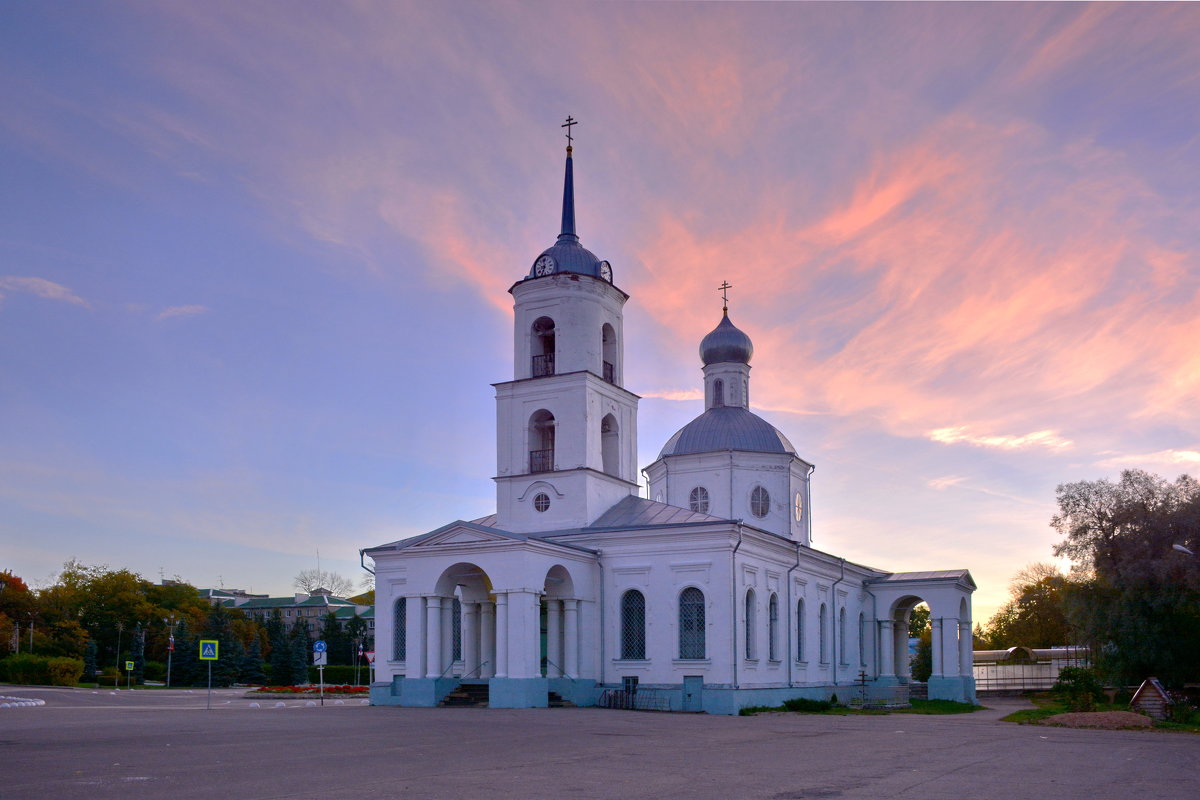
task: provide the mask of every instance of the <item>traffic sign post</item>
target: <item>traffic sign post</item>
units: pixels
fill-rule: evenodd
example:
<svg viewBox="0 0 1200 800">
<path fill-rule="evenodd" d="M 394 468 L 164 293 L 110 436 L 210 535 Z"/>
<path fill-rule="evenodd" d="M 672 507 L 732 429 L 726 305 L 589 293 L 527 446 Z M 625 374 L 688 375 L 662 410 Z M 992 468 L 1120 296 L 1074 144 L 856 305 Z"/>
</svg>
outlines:
<svg viewBox="0 0 1200 800">
<path fill-rule="evenodd" d="M 134 662 L 126 660 L 125 665 L 127 676 L 127 690 L 131 690 L 131 676 L 134 669 Z"/>
<path fill-rule="evenodd" d="M 208 688 L 206 709 L 211 710 L 212 668 L 212 662 L 218 660 L 219 654 L 219 644 L 218 640 L 199 640 L 199 647 L 200 650 L 199 659 L 208 662 Z"/>
<path fill-rule="evenodd" d="M 314 655 L 314 665 L 318 667 L 320 694 L 320 703 L 323 707 L 324 702 L 323 691 L 324 684 L 323 679 L 323 671 L 327 661 L 327 645 L 325 641 L 321 640 L 317 640 L 313 645 Z"/>
</svg>

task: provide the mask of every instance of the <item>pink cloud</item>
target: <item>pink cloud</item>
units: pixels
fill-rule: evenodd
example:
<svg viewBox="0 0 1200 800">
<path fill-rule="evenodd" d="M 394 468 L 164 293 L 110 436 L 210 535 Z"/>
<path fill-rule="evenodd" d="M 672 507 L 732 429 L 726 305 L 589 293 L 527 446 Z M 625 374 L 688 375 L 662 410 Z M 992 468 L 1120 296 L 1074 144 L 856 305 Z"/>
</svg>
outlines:
<svg viewBox="0 0 1200 800">
<path fill-rule="evenodd" d="M 88 302 L 63 285 L 41 278 L 29 276 L 0 276 L 0 290 L 27 293 L 45 299 L 55 300 L 85 307 L 90 307 Z M 0 300 L 4 292 L 0 291 Z"/>
</svg>

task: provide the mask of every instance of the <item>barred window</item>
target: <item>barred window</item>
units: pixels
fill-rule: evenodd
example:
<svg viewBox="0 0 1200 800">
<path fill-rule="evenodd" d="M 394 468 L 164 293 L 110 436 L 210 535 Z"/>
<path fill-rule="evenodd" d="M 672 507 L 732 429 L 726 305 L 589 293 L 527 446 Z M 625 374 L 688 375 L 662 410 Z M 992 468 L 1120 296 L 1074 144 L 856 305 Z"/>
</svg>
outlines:
<svg viewBox="0 0 1200 800">
<path fill-rule="evenodd" d="M 705 602 L 702 590 L 690 586 L 681 593 L 679 601 L 679 659 L 705 659 Z"/>
<path fill-rule="evenodd" d="M 709 493 L 705 487 L 699 486 L 691 490 L 689 501 L 690 508 L 693 512 L 704 513 L 708 513 L 709 507 Z"/>
<path fill-rule="evenodd" d="M 752 659 L 756 658 L 756 652 L 755 643 L 756 633 L 755 594 L 753 589 L 749 589 L 746 594 L 745 601 L 745 659 Z"/>
<path fill-rule="evenodd" d="M 822 603 L 820 607 L 819 620 L 819 660 L 823 663 L 829 662 L 828 653 L 828 612 L 826 604 Z"/>
<path fill-rule="evenodd" d="M 805 661 L 804 654 L 804 599 L 798 599 L 796 607 L 796 661 Z"/>
<path fill-rule="evenodd" d="M 452 651 L 452 661 L 458 661 L 462 659 L 462 607 L 459 599 L 456 596 L 452 601 L 451 609 Z"/>
<path fill-rule="evenodd" d="M 402 597 L 395 601 L 394 605 L 393 634 L 393 660 L 400 661 L 406 660 L 406 598 Z"/>
<path fill-rule="evenodd" d="M 767 516 L 769 509 L 770 498 L 767 490 L 761 486 L 756 486 L 753 491 L 751 497 L 751 511 L 754 516 L 760 518 Z"/>
<path fill-rule="evenodd" d="M 778 632 L 778 602 L 777 595 L 773 594 L 769 598 L 768 615 L 768 656 L 770 660 L 778 660 L 778 650 L 777 646 Z"/>
<path fill-rule="evenodd" d="M 623 595 L 621 601 L 621 659 L 646 659 L 645 609 L 645 599 L 642 593 L 636 590 L 628 590 Z"/>
</svg>

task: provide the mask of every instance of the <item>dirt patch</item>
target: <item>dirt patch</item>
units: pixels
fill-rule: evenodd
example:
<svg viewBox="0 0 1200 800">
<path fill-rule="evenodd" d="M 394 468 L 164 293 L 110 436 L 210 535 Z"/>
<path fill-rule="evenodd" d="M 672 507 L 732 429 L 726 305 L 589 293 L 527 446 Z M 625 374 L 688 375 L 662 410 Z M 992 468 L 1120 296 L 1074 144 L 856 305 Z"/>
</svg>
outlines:
<svg viewBox="0 0 1200 800">
<path fill-rule="evenodd" d="M 1104 712 L 1074 712 L 1055 715 L 1042 720 L 1040 724 L 1077 728 L 1096 728 L 1112 730 L 1135 728 L 1147 728 L 1153 726 L 1153 720 L 1147 716 L 1127 711 L 1108 711 Z"/>
</svg>

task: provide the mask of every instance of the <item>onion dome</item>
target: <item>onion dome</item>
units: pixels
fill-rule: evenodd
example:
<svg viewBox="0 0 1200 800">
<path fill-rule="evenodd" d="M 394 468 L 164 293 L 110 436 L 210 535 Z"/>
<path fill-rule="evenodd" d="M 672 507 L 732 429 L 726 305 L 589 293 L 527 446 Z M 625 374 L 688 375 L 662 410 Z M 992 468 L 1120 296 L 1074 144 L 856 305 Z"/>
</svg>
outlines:
<svg viewBox="0 0 1200 800">
<path fill-rule="evenodd" d="M 713 407 L 687 424 L 671 437 L 660 452 L 659 458 L 698 453 L 735 450 L 751 452 L 796 454 L 795 448 L 785 436 L 767 421 L 743 407 Z"/>
<path fill-rule="evenodd" d="M 731 362 L 749 364 L 753 353 L 753 346 L 749 336 L 732 324 L 726 311 L 717 327 L 702 339 L 699 350 L 700 358 L 705 366 L 717 363 Z"/>
</svg>

